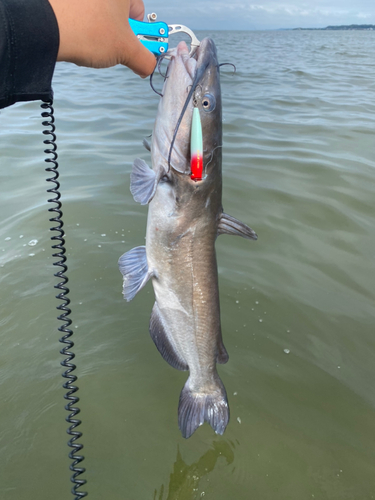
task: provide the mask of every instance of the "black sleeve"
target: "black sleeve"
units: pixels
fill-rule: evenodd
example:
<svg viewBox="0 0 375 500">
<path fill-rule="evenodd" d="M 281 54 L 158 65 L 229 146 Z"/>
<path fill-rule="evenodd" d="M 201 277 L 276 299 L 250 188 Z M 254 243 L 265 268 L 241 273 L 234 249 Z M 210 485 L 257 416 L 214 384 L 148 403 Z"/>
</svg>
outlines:
<svg viewBox="0 0 375 500">
<path fill-rule="evenodd" d="M 0 0 L 0 109 L 19 101 L 40 100 L 47 100 L 52 99 L 53 95 L 51 84 L 59 46 L 59 33 L 57 21 L 52 8 L 47 0 Z"/>
</svg>

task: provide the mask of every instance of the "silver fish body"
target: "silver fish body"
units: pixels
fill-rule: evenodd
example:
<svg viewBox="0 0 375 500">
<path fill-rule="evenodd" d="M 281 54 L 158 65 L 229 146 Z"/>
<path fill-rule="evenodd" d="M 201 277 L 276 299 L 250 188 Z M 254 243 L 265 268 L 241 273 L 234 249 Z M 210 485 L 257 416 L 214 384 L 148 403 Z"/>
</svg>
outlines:
<svg viewBox="0 0 375 500">
<path fill-rule="evenodd" d="M 256 239 L 256 234 L 245 224 L 222 212 L 222 113 L 219 68 L 215 45 L 211 39 L 204 39 L 193 58 L 189 58 L 188 47 L 181 41 L 170 61 L 154 128 L 151 150 L 153 166 L 152 170 L 140 158 L 135 161 L 131 177 L 131 190 L 135 200 L 143 204 L 149 203 L 149 207 L 145 247 L 138 247 L 124 254 L 118 262 L 124 278 L 123 296 L 130 301 L 151 277 L 156 298 L 150 321 L 150 334 L 163 358 L 176 369 L 189 370 L 189 377 L 180 395 L 179 408 L 179 428 L 186 439 L 206 420 L 218 434 L 223 434 L 229 420 L 229 410 L 225 388 L 217 372 L 216 363 L 227 363 L 228 355 L 222 341 L 217 267 L 215 249 L 217 235 L 225 233 Z M 190 178 L 190 129 L 194 105 L 199 108 L 202 125 L 204 150 L 203 154 L 204 176 L 200 182 Z M 169 159 L 169 152 L 176 126 L 184 106 L 186 107 Z M 187 101 L 189 90 L 193 92 L 191 100 Z"/>
</svg>

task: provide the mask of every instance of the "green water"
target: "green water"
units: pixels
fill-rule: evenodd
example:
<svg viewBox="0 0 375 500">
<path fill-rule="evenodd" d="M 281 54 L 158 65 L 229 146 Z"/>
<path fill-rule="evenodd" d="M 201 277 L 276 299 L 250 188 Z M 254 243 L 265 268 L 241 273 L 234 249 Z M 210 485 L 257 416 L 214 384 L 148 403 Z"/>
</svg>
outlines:
<svg viewBox="0 0 375 500">
<path fill-rule="evenodd" d="M 141 142 L 151 132 L 158 100 L 147 84 L 120 67 L 100 72 L 61 64 L 55 72 L 55 107 L 69 270 L 69 281 L 79 390 L 88 498 L 119 500 L 194 500 L 198 499 L 235 500 L 365 500 L 375 498 L 375 369 L 374 365 L 375 149 L 375 34 L 371 32 L 213 32 L 221 61 L 236 63 L 237 75 L 222 71 L 224 127 L 224 182 L 223 203 L 225 211 L 249 224 L 260 235 L 257 243 L 223 235 L 217 240 L 223 336 L 231 360 L 219 369 L 229 397 L 231 420 L 224 436 L 216 436 L 207 424 L 185 441 L 177 427 L 177 404 L 187 374 L 174 370 L 162 360 L 148 334 L 148 322 L 154 298 L 150 284 L 130 304 L 123 301 L 117 261 L 121 253 L 144 243 L 147 209 L 135 203 L 129 191 L 129 175 L 134 158 L 150 159 Z M 56 306 L 47 205 L 40 112 L 38 103 L 25 103 L 0 112 L 0 395 L 0 498 L 6 500 L 61 500 L 70 498 L 68 451 L 56 315 Z"/>
</svg>

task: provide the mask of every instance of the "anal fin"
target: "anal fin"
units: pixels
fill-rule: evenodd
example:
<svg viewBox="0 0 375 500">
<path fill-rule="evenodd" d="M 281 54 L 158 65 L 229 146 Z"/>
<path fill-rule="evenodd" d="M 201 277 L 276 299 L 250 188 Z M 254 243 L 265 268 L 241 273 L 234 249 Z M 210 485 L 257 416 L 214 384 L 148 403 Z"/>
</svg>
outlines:
<svg viewBox="0 0 375 500">
<path fill-rule="evenodd" d="M 249 239 L 257 240 L 258 236 L 251 228 L 242 222 L 235 218 L 223 212 L 220 217 L 218 228 L 218 235 L 223 234 L 235 235 L 243 237 Z"/>
<path fill-rule="evenodd" d="M 188 370 L 188 366 L 177 351 L 173 344 L 173 340 L 168 336 L 167 329 L 164 324 L 163 318 L 157 303 L 155 301 L 151 316 L 149 330 L 151 336 L 158 350 L 166 362 L 167 361 L 172 367 L 183 371 Z"/>
<path fill-rule="evenodd" d="M 146 255 L 146 246 L 140 246 L 132 249 L 121 256 L 118 262 L 119 268 L 123 276 L 123 292 L 124 298 L 128 301 L 132 300 L 137 293 L 144 287 L 147 282 L 154 274 L 154 272 L 149 270 Z"/>
</svg>

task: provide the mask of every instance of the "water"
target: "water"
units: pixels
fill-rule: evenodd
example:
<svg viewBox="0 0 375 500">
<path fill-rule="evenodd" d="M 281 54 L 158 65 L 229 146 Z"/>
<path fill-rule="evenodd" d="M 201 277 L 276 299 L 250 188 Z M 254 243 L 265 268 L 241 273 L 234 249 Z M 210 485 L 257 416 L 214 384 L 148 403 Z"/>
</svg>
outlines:
<svg viewBox="0 0 375 500">
<path fill-rule="evenodd" d="M 117 260 L 122 253 L 144 242 L 147 209 L 136 204 L 129 193 L 129 175 L 134 157 L 150 158 L 140 143 L 151 132 L 158 99 L 148 85 L 121 67 L 100 71 L 60 64 L 55 73 L 55 105 L 77 362 L 87 486 L 90 498 L 164 500 L 226 499 L 287 500 L 364 500 L 375 498 L 374 288 L 375 166 L 374 141 L 375 117 L 375 34 L 371 32 L 219 32 L 209 33 L 217 43 L 221 60 L 237 64 L 235 77 L 228 66 L 222 78 L 224 121 L 224 207 L 227 212 L 249 224 L 260 235 L 257 243 L 223 235 L 217 242 L 224 341 L 231 359 L 219 369 L 229 395 L 231 422 L 222 438 L 205 425 L 186 441 L 180 435 L 177 425 L 178 397 L 187 375 L 172 369 L 161 359 L 147 333 L 154 292 L 149 284 L 130 304 L 123 302 Z M 2 111 L 0 129 L 1 192 L 0 205 L 0 334 L 1 338 L 0 495 L 4 500 L 69 499 L 69 464 L 58 338 L 47 214 L 40 112 L 38 103 L 25 103 Z"/>
</svg>

